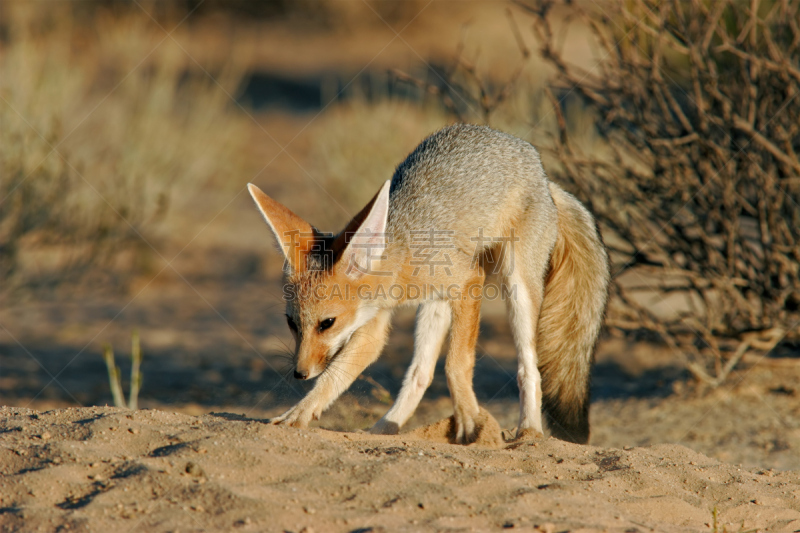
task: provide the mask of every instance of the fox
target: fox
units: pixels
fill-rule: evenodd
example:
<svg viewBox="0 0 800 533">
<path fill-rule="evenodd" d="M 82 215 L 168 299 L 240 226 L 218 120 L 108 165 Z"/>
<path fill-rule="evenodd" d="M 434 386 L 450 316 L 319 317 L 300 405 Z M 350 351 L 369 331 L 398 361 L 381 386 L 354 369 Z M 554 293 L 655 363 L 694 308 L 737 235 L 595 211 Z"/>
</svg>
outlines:
<svg viewBox="0 0 800 533">
<path fill-rule="evenodd" d="M 365 207 L 338 234 L 322 232 L 250 183 L 249 192 L 284 256 L 283 277 L 286 321 L 294 339 L 293 374 L 297 380 L 317 379 L 307 395 L 287 411 L 268 422 L 304 428 L 323 413 L 381 353 L 387 341 L 392 313 L 400 306 L 417 305 L 413 355 L 395 402 L 369 432 L 376 434 L 397 434 L 414 412 L 433 379 L 435 366 L 449 332 L 444 371 L 454 410 L 454 443 L 474 443 L 480 431 L 479 405 L 472 385 L 483 295 L 487 275 L 496 274 L 506 289 L 505 300 L 518 361 L 519 419 L 516 436 L 542 437 L 544 418 L 553 437 L 576 443 L 589 443 L 590 374 L 606 308 L 609 279 L 608 256 L 595 219 L 580 201 L 547 178 L 537 150 L 524 140 L 486 126 L 454 124 L 428 136 L 410 153 Z"/>
</svg>

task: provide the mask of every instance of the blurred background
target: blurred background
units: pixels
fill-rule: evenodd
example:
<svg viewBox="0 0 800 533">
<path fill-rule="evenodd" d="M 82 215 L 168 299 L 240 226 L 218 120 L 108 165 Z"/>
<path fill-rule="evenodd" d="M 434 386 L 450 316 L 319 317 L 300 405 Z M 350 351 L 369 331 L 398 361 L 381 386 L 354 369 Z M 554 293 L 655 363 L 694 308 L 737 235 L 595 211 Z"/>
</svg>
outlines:
<svg viewBox="0 0 800 533">
<path fill-rule="evenodd" d="M 800 192 L 798 70 L 798 2 L 764 2 L 754 10 L 739 2 L 656 3 L 509 2 L 489 0 L 163 0 L 1 0 L 0 5 L 0 401 L 6 405 L 39 409 L 112 403 L 104 346 L 114 348 L 124 391 L 130 387 L 131 339 L 136 331 L 142 346 L 140 406 L 194 413 L 223 410 L 258 419 L 276 415 L 300 399 L 309 386 L 291 379 L 292 340 L 283 317 L 280 257 L 245 188 L 251 181 L 322 230 L 336 231 L 368 201 L 398 163 L 427 135 L 454 121 L 484 123 L 524 138 L 540 148 L 547 172 L 596 212 L 613 260 L 614 287 L 593 381 L 592 444 L 617 447 L 675 441 L 726 461 L 767 468 L 800 468 L 800 351 L 798 347 Z M 318 423 L 332 429 L 368 428 L 389 407 L 412 355 L 414 311 L 399 311 L 386 353 Z M 475 385 L 479 400 L 509 429 L 517 418 L 516 358 L 502 302 L 484 304 Z M 441 362 L 435 379 L 410 427 L 449 416 L 451 409 Z"/>
</svg>

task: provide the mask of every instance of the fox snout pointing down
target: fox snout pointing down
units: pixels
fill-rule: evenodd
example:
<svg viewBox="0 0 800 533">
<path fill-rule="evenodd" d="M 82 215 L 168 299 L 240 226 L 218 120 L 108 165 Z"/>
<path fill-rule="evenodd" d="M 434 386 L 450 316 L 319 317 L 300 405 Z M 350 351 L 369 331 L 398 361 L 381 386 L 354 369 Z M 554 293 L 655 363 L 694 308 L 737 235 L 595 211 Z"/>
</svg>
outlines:
<svg viewBox="0 0 800 533">
<path fill-rule="evenodd" d="M 357 295 L 359 288 L 369 288 L 370 280 L 366 270 L 372 256 L 382 255 L 388 210 L 389 184 L 388 180 L 373 200 L 348 226 L 339 236 L 321 233 L 293 213 L 270 198 L 254 185 L 249 185 L 249 191 L 281 246 L 286 260 L 284 283 L 287 323 L 296 341 L 295 366 L 294 376 L 298 379 L 309 379 L 319 376 L 341 352 L 360 328 L 376 316 L 378 308 L 366 301 L 345 300 L 344 295 Z"/>
<path fill-rule="evenodd" d="M 484 281 L 487 273 L 500 274 L 518 356 L 518 381 L 520 392 L 519 432 L 543 432 L 542 412 L 546 413 L 553 436 L 575 442 L 588 442 L 589 376 L 606 303 L 609 277 L 607 255 L 592 216 L 575 198 L 547 179 L 536 151 L 529 143 L 486 127 L 456 124 L 427 137 L 406 159 L 372 199 L 338 234 L 322 233 L 251 184 L 249 190 L 285 256 L 284 291 L 286 321 L 296 341 L 294 377 L 298 379 L 318 379 L 305 398 L 271 423 L 304 426 L 321 414 L 381 352 L 387 338 L 392 310 L 401 305 L 418 305 L 414 356 L 394 405 L 370 431 L 377 433 L 395 433 L 411 417 L 429 384 L 446 336 L 450 336 L 444 369 L 454 406 L 457 442 L 472 442 L 477 436 L 476 420 L 479 410 L 472 383 Z"/>
</svg>

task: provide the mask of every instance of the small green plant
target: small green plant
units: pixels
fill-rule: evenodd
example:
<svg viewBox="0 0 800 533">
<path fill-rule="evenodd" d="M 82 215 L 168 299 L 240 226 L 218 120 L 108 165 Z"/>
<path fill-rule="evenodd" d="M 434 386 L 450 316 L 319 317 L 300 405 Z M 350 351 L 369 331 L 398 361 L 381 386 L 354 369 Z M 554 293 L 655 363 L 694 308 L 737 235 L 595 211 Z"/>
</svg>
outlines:
<svg viewBox="0 0 800 533">
<path fill-rule="evenodd" d="M 132 361 L 130 385 L 129 398 L 126 405 L 123 392 L 120 375 L 120 369 L 116 366 L 114 354 L 112 346 L 108 343 L 104 345 L 103 357 L 108 370 L 109 381 L 114 403 L 116 407 L 127 408 L 134 410 L 138 409 L 138 395 L 141 388 L 142 380 L 141 367 L 142 355 L 138 330 L 133 330 L 132 337 L 131 357 Z"/>
</svg>

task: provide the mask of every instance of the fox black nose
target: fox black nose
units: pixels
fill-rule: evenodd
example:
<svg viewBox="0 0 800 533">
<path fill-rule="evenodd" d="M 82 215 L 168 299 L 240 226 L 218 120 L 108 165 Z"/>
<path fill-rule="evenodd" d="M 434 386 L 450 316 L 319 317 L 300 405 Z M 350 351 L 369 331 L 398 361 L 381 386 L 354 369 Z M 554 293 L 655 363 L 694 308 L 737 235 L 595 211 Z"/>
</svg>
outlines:
<svg viewBox="0 0 800 533">
<path fill-rule="evenodd" d="M 307 371 L 303 371 L 295 370 L 294 373 L 294 378 L 300 380 L 304 380 L 308 377 L 308 373 Z"/>
</svg>

